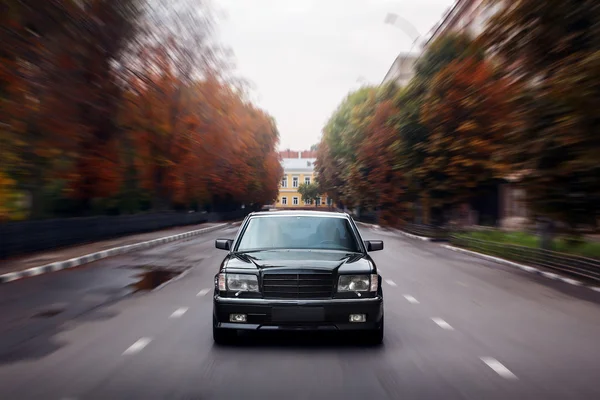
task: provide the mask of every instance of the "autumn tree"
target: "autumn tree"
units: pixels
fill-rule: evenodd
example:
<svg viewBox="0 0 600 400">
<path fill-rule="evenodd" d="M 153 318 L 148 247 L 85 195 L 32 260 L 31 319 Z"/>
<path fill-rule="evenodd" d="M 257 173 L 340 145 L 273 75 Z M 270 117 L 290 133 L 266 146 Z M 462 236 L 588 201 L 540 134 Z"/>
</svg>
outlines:
<svg viewBox="0 0 600 400">
<path fill-rule="evenodd" d="M 371 207 L 379 210 L 380 223 L 389 226 L 397 226 L 406 221 L 407 201 L 405 194 L 406 180 L 404 175 L 405 171 L 398 167 L 397 157 L 403 144 L 396 128 L 399 111 L 390 96 L 383 96 L 379 100 L 367 127 L 365 138 L 358 151 L 358 162 L 360 166 L 360 190 L 367 196 Z"/>
<path fill-rule="evenodd" d="M 371 209 L 379 209 L 387 222 L 397 224 L 410 218 L 407 213 L 411 203 L 418 203 L 428 192 L 423 176 L 417 173 L 427 157 L 423 149 L 431 130 L 421 121 L 424 105 L 439 72 L 452 62 L 469 58 L 479 60 L 483 58 L 483 51 L 465 34 L 451 34 L 435 41 L 430 45 L 415 67 L 416 75 L 407 87 L 399 88 L 393 84 L 375 88 L 364 87 L 348 96 L 340 105 L 325 126 L 318 151 L 317 166 L 319 181 L 323 190 L 350 206 L 360 206 Z"/>
<path fill-rule="evenodd" d="M 23 199 L 24 192 L 31 194 L 33 218 L 62 211 L 66 215 L 163 209 L 198 208 L 202 206 L 235 210 L 242 204 L 264 204 L 275 199 L 282 171 L 276 152 L 279 136 L 274 120 L 248 101 L 239 79 L 232 78 L 212 35 L 213 19 L 206 2 L 193 0 L 159 2 L 152 0 L 14 1 L 0 0 L 0 38 L 3 44 L 0 54 L 0 174 L 2 199 Z"/>
<path fill-rule="evenodd" d="M 529 205 L 535 213 L 562 221 L 573 227 L 579 224 L 595 224 L 600 212 L 600 165 L 597 160 L 600 147 L 598 110 L 600 103 L 600 5 L 594 0 L 544 1 L 520 0 L 500 12 L 491 22 L 484 36 L 489 49 L 512 79 L 519 79 L 527 88 L 518 112 L 527 120 L 527 129 L 520 135 L 520 145 L 514 147 L 512 157 L 526 173 L 524 179 Z"/>
<path fill-rule="evenodd" d="M 488 183 L 496 179 L 504 178 L 510 169 L 510 162 L 505 153 L 511 133 L 518 129 L 517 121 L 511 117 L 511 86 L 507 79 L 495 77 L 493 67 L 487 62 L 469 58 L 450 64 L 438 74 L 432 83 L 424 104 L 421 121 L 430 132 L 426 141 L 421 144 L 425 159 L 416 172 L 435 201 L 434 206 L 453 205 L 463 202 L 469 202 Z"/>
<path fill-rule="evenodd" d="M 434 84 L 436 75 L 453 62 L 471 58 L 482 61 L 484 54 L 483 49 L 466 34 L 450 33 L 435 40 L 430 44 L 419 59 L 415 66 L 415 75 L 405 89 L 399 92 L 395 98 L 395 103 L 399 110 L 399 116 L 396 128 L 401 136 L 403 145 L 399 149 L 399 153 L 396 158 L 396 168 L 402 169 L 405 175 L 407 191 L 406 196 L 413 205 L 424 210 L 424 220 L 428 222 L 431 203 L 428 198 L 429 192 L 426 187 L 426 183 L 416 172 L 424 162 L 426 157 L 423 144 L 429 139 L 430 131 L 423 123 L 422 116 L 425 101 Z M 414 217 L 421 218 L 419 213 Z"/>
<path fill-rule="evenodd" d="M 363 88 L 349 95 L 331 118 L 325 129 L 318 151 L 317 164 L 317 178 L 322 191 L 333 194 L 348 206 L 365 210 L 378 211 L 382 224 L 397 225 L 405 219 L 405 187 L 404 172 L 399 168 L 397 157 L 403 142 L 396 128 L 399 111 L 394 102 L 400 89 L 392 83 L 378 88 Z"/>
</svg>

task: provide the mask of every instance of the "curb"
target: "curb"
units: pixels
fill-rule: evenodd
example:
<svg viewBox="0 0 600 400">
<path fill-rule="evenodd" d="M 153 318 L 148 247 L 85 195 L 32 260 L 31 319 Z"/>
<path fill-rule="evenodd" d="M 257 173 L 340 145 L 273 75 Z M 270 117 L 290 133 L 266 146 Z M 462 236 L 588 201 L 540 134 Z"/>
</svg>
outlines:
<svg viewBox="0 0 600 400">
<path fill-rule="evenodd" d="M 12 282 L 20 279 L 72 268 L 102 259 L 135 251 L 148 248 L 155 247 L 162 244 L 192 237 L 208 232 L 222 228 L 230 224 L 224 223 L 210 227 L 182 233 L 124 246 L 117 247 L 93 253 L 63 261 L 56 262 L 42 266 L 34 267 L 21 271 L 13 272 L 0 275 L 0 284 Z"/>
<path fill-rule="evenodd" d="M 379 225 L 366 223 L 358 221 L 356 221 L 356 224 L 361 225 L 362 225 L 369 228 L 380 229 L 381 227 Z"/>
<path fill-rule="evenodd" d="M 565 277 L 551 272 L 543 271 L 533 267 L 521 264 L 497 257 L 449 245 L 442 245 L 440 246 L 452 251 L 467 254 L 484 259 L 508 266 L 514 267 L 526 272 L 542 276 L 552 280 L 556 280 L 575 286 L 586 287 L 600 293 L 600 287 L 594 287 L 583 285 L 583 283 L 577 280 Z"/>
<path fill-rule="evenodd" d="M 433 240 L 432 238 L 420 236 L 405 232 L 401 230 L 397 230 L 395 231 L 407 237 L 423 241 L 427 241 L 431 242 Z"/>
</svg>

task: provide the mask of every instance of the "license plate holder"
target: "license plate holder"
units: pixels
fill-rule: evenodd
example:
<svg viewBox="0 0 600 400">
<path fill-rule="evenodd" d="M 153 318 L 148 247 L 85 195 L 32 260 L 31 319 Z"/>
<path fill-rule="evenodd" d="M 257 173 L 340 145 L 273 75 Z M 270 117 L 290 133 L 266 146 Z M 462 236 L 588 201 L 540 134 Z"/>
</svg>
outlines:
<svg viewBox="0 0 600 400">
<path fill-rule="evenodd" d="M 274 307 L 272 310 L 272 322 L 323 322 L 325 318 L 325 311 L 323 307 Z"/>
</svg>

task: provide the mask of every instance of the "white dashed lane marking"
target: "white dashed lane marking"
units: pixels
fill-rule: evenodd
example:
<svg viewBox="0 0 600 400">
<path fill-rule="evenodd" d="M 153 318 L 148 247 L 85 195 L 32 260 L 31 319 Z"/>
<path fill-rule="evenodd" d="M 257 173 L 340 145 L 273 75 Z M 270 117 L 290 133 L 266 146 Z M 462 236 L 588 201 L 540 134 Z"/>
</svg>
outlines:
<svg viewBox="0 0 600 400">
<path fill-rule="evenodd" d="M 201 290 L 200 290 L 197 295 L 198 297 L 205 296 L 208 292 L 209 294 L 210 289 L 206 288 Z"/>
<path fill-rule="evenodd" d="M 173 312 L 170 317 L 171 318 L 178 318 L 185 314 L 188 309 L 187 307 L 181 307 Z"/>
<path fill-rule="evenodd" d="M 418 302 L 413 296 L 409 295 L 404 295 L 405 299 L 412 304 L 419 304 L 419 300 Z"/>
<path fill-rule="evenodd" d="M 454 330 L 454 328 L 445 321 L 443 319 L 434 317 L 435 318 L 431 318 L 437 325 L 446 330 Z"/>
<path fill-rule="evenodd" d="M 506 379 L 513 379 L 511 380 L 519 379 L 515 375 L 502 364 L 497 360 L 491 357 L 481 357 L 480 359 L 493 370 L 502 377 Z"/>
<path fill-rule="evenodd" d="M 395 287 L 398 285 L 392 280 L 388 279 L 384 280 L 387 281 L 385 282 L 391 286 Z"/>
<path fill-rule="evenodd" d="M 150 343 L 152 339 L 147 337 L 142 337 L 132 345 L 126 350 L 122 354 L 125 355 L 134 354 L 139 352 Z"/>
</svg>

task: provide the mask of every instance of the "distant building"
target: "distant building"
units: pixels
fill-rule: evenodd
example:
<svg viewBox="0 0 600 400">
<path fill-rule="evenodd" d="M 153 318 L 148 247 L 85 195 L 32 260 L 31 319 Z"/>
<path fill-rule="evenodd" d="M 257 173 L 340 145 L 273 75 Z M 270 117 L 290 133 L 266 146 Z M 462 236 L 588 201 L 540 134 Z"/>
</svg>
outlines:
<svg viewBox="0 0 600 400">
<path fill-rule="evenodd" d="M 485 0 L 456 0 L 444 15 L 441 21 L 436 24 L 429 34 L 429 38 L 424 42 L 422 53 L 402 53 L 398 55 L 383 79 L 382 84 L 394 81 L 400 86 L 406 86 L 414 75 L 415 64 L 426 49 L 434 40 L 451 32 L 464 32 L 468 33 L 472 36 L 477 36 L 483 32 L 488 21 L 492 17 L 502 8 L 504 3 L 498 3 L 491 5 Z"/>
<path fill-rule="evenodd" d="M 332 200 L 323 194 L 321 198 L 317 199 L 316 204 L 313 202 L 306 203 L 302 201 L 302 197 L 298 191 L 298 187 L 304 183 L 315 183 L 315 177 L 314 164 L 316 160 L 316 151 L 296 151 L 286 150 L 280 152 L 282 166 L 284 170 L 284 174 L 280 185 L 278 197 L 275 208 L 310 208 L 329 205 L 332 205 Z"/>
<path fill-rule="evenodd" d="M 407 85 L 414 75 L 414 69 L 415 63 L 419 56 L 419 54 L 413 53 L 402 53 L 397 56 L 392 65 L 386 74 L 381 84 L 385 84 L 389 82 L 396 82 L 397 85 L 402 87 Z"/>
<path fill-rule="evenodd" d="M 486 0 L 456 0 L 453 6 L 450 7 L 441 20 L 430 32 L 430 36 L 424 45 L 425 49 L 436 39 L 451 32 L 458 32 L 467 33 L 474 37 L 480 35 L 485 28 L 489 20 L 500 10 L 504 7 L 507 1 L 493 4 L 488 3 Z"/>
</svg>

